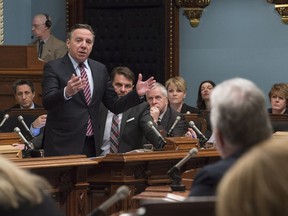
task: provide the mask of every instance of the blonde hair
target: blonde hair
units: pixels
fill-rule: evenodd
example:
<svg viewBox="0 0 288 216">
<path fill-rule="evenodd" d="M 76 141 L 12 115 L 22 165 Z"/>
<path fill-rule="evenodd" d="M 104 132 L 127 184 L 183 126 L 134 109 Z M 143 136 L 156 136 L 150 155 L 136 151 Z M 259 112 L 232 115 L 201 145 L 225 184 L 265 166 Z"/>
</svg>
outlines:
<svg viewBox="0 0 288 216">
<path fill-rule="evenodd" d="M 218 195 L 216 209 L 218 216 L 253 216 L 257 215 L 266 216 L 277 216 L 288 215 L 288 189 L 287 185 L 288 179 L 288 173 L 285 166 L 288 164 L 288 148 L 287 141 L 282 141 L 274 139 L 271 139 L 255 147 L 245 155 L 239 159 L 237 163 L 228 171 L 219 185 L 217 193 Z"/>
<path fill-rule="evenodd" d="M 268 95 L 271 102 L 271 100 L 272 96 L 275 95 L 285 98 L 287 104 L 288 100 L 288 87 L 286 83 L 278 83 L 274 84 L 271 88 L 271 90 L 270 90 Z"/>
<path fill-rule="evenodd" d="M 17 209 L 21 204 L 26 203 L 32 205 L 36 205 L 41 203 L 43 199 L 43 190 L 47 189 L 50 187 L 47 181 L 42 178 L 36 175 L 32 174 L 25 170 L 20 169 L 14 164 L 1 156 L 0 157 L 0 207 L 5 209 L 12 208 Z"/>
<path fill-rule="evenodd" d="M 176 77 L 173 77 L 167 80 L 165 84 L 166 89 L 168 89 L 171 84 L 173 84 L 179 89 L 183 92 L 186 93 L 187 89 L 186 83 L 184 79 L 183 78 L 179 76 L 174 76 Z"/>
</svg>

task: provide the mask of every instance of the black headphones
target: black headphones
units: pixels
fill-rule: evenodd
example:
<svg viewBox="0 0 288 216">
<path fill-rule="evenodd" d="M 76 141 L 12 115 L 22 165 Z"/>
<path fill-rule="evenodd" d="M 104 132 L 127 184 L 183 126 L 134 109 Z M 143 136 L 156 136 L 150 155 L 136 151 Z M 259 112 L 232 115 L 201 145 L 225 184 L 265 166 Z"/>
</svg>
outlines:
<svg viewBox="0 0 288 216">
<path fill-rule="evenodd" d="M 46 17 L 45 25 L 47 28 L 51 28 L 52 24 L 52 22 L 49 15 L 45 13 L 42 14 Z"/>
</svg>

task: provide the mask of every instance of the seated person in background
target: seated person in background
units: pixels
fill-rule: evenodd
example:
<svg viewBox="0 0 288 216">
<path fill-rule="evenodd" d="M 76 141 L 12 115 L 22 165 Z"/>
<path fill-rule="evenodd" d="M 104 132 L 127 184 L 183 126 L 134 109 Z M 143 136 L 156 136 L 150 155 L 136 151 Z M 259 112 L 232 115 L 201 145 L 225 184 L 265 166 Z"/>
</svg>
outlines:
<svg viewBox="0 0 288 216">
<path fill-rule="evenodd" d="M 210 111 L 211 107 L 210 102 L 210 96 L 213 89 L 216 85 L 213 81 L 209 80 L 206 80 L 200 83 L 198 90 L 197 104 L 197 108 L 201 110 L 204 117 L 205 117 L 207 124 L 207 130 L 205 134 L 204 135 L 208 138 L 210 138 L 212 134 L 211 124 L 210 119 Z M 204 113 L 204 111 L 206 111 L 209 113 Z"/>
<path fill-rule="evenodd" d="M 288 215 L 288 190 L 287 186 L 288 178 L 288 173 L 284 165 L 288 163 L 288 147 L 287 142 L 280 140 L 272 139 L 252 149 L 237 162 L 225 175 L 217 190 L 217 202 L 216 204 L 217 216 L 267 216 L 279 216 Z"/>
<path fill-rule="evenodd" d="M 33 35 L 38 39 L 32 43 L 37 45 L 38 58 L 41 59 L 46 62 L 62 57 L 67 53 L 67 47 L 65 43 L 54 36 L 51 33 L 52 22 L 50 16 L 47 14 L 39 14 L 34 16 L 32 25 L 32 29 Z"/>
<path fill-rule="evenodd" d="M 51 196 L 46 193 L 50 187 L 49 183 L 44 179 L 31 173 L 26 171 L 19 168 L 11 162 L 4 158 L 5 157 L 0 156 L 0 195 L 0 215 L 27 216 L 25 215 L 34 216 L 59 216 L 63 215 L 59 210 Z"/>
<path fill-rule="evenodd" d="M 30 129 L 31 134 L 35 137 L 39 135 L 42 132 L 44 132 L 40 130 L 46 125 L 47 114 L 42 114 L 44 115 L 40 115 L 37 119 L 36 118 L 34 122 L 32 122 Z"/>
<path fill-rule="evenodd" d="M 186 113 L 189 114 L 191 113 L 200 114 L 200 110 L 194 107 L 192 107 L 183 102 L 186 96 L 186 93 L 187 89 L 185 80 L 181 77 L 180 76 L 176 76 L 176 77 L 171 78 L 166 81 L 165 86 L 168 92 L 168 99 L 170 107 L 177 111 L 178 112 L 186 114 Z"/>
<path fill-rule="evenodd" d="M 287 110 L 288 100 L 288 89 L 287 84 L 283 83 L 277 83 L 273 85 L 269 93 L 269 97 L 271 105 L 271 108 L 268 109 L 268 113 L 273 114 L 288 114 L 288 108 Z"/>
<path fill-rule="evenodd" d="M 210 96 L 213 89 L 216 85 L 213 81 L 209 80 L 206 80 L 200 83 L 198 90 L 197 105 L 197 109 L 209 111 L 211 110 L 210 100 Z"/>
<path fill-rule="evenodd" d="M 211 121 L 216 141 L 216 147 L 223 159 L 211 165 L 204 166 L 196 175 L 190 192 L 190 196 L 214 196 L 216 191 L 217 186 L 225 172 L 250 148 L 265 140 L 269 139 L 272 134 L 272 129 L 265 105 L 265 97 L 263 93 L 255 84 L 248 80 L 240 78 L 235 78 L 223 82 L 215 87 L 211 95 Z"/>
<path fill-rule="evenodd" d="M 169 106 L 168 99 L 168 95 L 167 90 L 163 85 L 159 83 L 155 83 L 152 87 L 146 94 L 146 99 L 150 106 L 150 114 L 153 120 L 154 121 L 152 121 L 155 127 L 161 132 L 162 136 L 166 137 L 167 136 L 172 136 L 177 137 L 184 136 L 187 129 L 187 124 L 183 115 L 183 114 L 179 113 Z M 177 115 L 178 116 L 182 117 L 173 130 L 171 134 L 167 134 L 171 128 L 176 119 Z"/>
<path fill-rule="evenodd" d="M 16 80 L 13 84 L 12 87 L 15 99 L 19 103 L 9 108 L 10 109 L 26 109 L 41 108 L 41 106 L 33 102 L 35 95 L 35 90 L 34 86 L 32 82 L 28 80 L 24 80 L 18 79 L 20 80 Z"/>
<path fill-rule="evenodd" d="M 13 83 L 12 87 L 14 95 L 15 98 L 18 103 L 7 110 L 5 110 L 3 115 L 8 112 L 8 114 L 10 109 L 28 109 L 41 108 L 41 106 L 33 102 L 35 95 L 35 90 L 34 86 L 32 82 L 28 80 L 17 80 Z M 29 133 L 22 123 L 19 122 L 18 117 L 19 116 L 10 116 L 6 122 L 4 124 L 1 129 L 2 132 L 13 132 L 15 127 L 19 127 L 22 133 L 27 139 L 31 139 L 31 136 L 35 136 L 39 135 L 41 129 L 35 129 L 36 131 L 35 132 L 32 125 L 31 125 L 33 121 L 39 128 L 40 128 L 39 125 L 42 125 L 46 123 L 46 115 L 40 115 L 38 118 L 33 115 L 24 114 L 22 117 L 28 128 L 30 127 L 30 129 L 31 135 Z"/>
<path fill-rule="evenodd" d="M 40 130 L 45 127 L 47 116 L 46 114 L 45 114 L 40 116 L 33 122 L 32 123 L 30 128 L 30 132 L 34 138 L 32 139 L 31 140 L 31 141 L 36 149 L 42 149 L 43 147 L 43 130 Z M 11 145 L 19 149 L 23 150 L 25 146 L 23 143 L 14 143 Z"/>
<path fill-rule="evenodd" d="M 149 105 L 145 102 L 131 108 L 124 112 L 116 115 L 110 111 L 101 103 L 99 114 L 100 118 L 100 143 L 102 144 L 101 148 L 102 152 L 101 155 L 105 155 L 109 153 L 122 153 L 137 149 L 143 149 L 143 142 L 141 142 L 144 136 L 145 136 L 149 143 L 154 144 L 155 147 L 157 147 L 158 137 L 153 133 L 151 128 L 147 124 L 147 122 L 152 120 L 149 114 Z M 119 97 L 126 95 L 133 90 L 135 79 L 134 73 L 130 69 L 126 67 L 117 67 L 112 70 L 111 74 L 111 78 L 112 84 L 116 92 Z M 117 134 L 112 134 L 111 129 L 112 127 L 116 128 Z M 112 124 L 114 117 L 117 122 L 117 126 Z M 116 140 L 111 138 L 111 136 L 115 136 Z"/>
</svg>

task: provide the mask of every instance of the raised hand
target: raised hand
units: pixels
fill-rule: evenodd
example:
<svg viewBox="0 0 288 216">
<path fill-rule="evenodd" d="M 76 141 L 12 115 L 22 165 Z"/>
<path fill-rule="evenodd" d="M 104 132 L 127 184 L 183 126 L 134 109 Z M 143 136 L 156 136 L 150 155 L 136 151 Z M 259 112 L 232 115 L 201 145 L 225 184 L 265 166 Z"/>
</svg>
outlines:
<svg viewBox="0 0 288 216">
<path fill-rule="evenodd" d="M 67 81 L 66 91 L 65 93 L 67 97 L 70 97 L 74 95 L 79 92 L 79 91 L 84 89 L 85 85 L 87 85 L 87 83 L 83 80 L 82 80 L 80 76 L 77 76 L 73 74 L 68 82 Z"/>
<path fill-rule="evenodd" d="M 154 77 L 151 77 L 145 81 L 142 81 L 142 74 L 139 74 L 138 79 L 136 85 L 136 90 L 138 95 L 140 96 L 144 96 L 146 93 L 147 92 L 151 89 L 152 85 L 156 82 L 154 79 Z"/>
</svg>

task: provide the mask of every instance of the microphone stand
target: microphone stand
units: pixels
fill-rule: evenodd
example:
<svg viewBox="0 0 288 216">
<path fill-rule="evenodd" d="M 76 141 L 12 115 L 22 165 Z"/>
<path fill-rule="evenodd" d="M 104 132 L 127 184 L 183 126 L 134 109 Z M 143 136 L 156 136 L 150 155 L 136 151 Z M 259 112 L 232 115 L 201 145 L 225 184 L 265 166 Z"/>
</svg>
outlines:
<svg viewBox="0 0 288 216">
<path fill-rule="evenodd" d="M 170 169 L 167 173 L 172 183 L 170 186 L 173 192 L 174 191 L 185 191 L 185 185 L 181 184 L 181 179 L 182 181 L 180 170 L 181 166 L 190 160 L 190 158 L 198 153 L 198 151 L 196 148 L 192 148 L 186 156 Z"/>
<path fill-rule="evenodd" d="M 205 137 L 201 135 L 200 134 L 200 138 L 198 138 L 199 142 L 200 148 L 206 148 L 204 144 L 209 140 Z"/>
<path fill-rule="evenodd" d="M 173 191 L 185 191 L 186 189 L 185 185 L 181 184 L 182 177 L 181 176 L 180 169 L 174 166 L 167 172 L 169 173 L 167 173 L 171 181 L 171 183 L 170 187 L 172 190 Z"/>
</svg>

